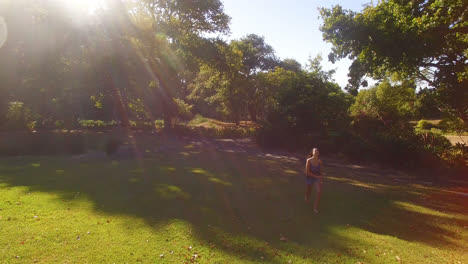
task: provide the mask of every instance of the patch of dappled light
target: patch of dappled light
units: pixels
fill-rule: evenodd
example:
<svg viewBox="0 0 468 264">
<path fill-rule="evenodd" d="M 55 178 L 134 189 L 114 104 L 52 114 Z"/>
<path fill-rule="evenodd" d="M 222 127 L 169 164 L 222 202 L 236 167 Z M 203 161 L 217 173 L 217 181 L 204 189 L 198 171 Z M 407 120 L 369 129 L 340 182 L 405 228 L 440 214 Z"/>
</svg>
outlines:
<svg viewBox="0 0 468 264">
<path fill-rule="evenodd" d="M 387 187 L 387 186 L 379 184 L 377 184 L 365 183 L 360 181 L 349 179 L 343 178 L 331 177 L 327 176 L 326 179 L 330 179 L 332 180 L 344 182 L 354 186 L 366 188 L 376 190 Z"/>
<path fill-rule="evenodd" d="M 279 155 L 275 155 L 267 153 L 260 153 L 262 154 L 258 154 L 257 157 L 271 159 L 279 160 L 283 161 L 292 162 L 298 162 L 299 160 L 298 158 L 289 156 Z"/>
<path fill-rule="evenodd" d="M 300 174 L 296 171 L 287 169 L 282 171 L 285 173 L 288 174 Z"/>
<path fill-rule="evenodd" d="M 156 194 L 161 198 L 167 200 L 180 199 L 187 200 L 191 199 L 191 195 L 188 193 L 184 191 L 178 186 L 174 185 L 162 184 L 155 184 L 154 189 Z"/>
<path fill-rule="evenodd" d="M 184 146 L 184 149 L 194 149 L 195 147 L 195 145 L 191 144 L 187 144 L 189 145 Z"/>
<path fill-rule="evenodd" d="M 160 167 L 161 170 L 169 172 L 175 172 L 176 170 L 176 168 L 174 167 Z"/>
<path fill-rule="evenodd" d="M 191 154 L 187 152 L 179 152 L 179 154 L 184 156 L 188 156 Z"/>
<path fill-rule="evenodd" d="M 406 192 L 409 194 L 410 194 L 418 196 L 427 196 L 427 194 L 421 192 L 415 191 L 410 191 L 412 190 Z"/>
<path fill-rule="evenodd" d="M 449 190 L 441 190 L 448 193 L 449 193 L 458 195 L 468 197 L 468 193 L 455 191 Z"/>
<path fill-rule="evenodd" d="M 133 183 L 137 183 L 141 182 L 141 179 L 136 177 L 131 177 L 133 178 L 129 178 L 128 181 L 128 182 Z"/>
<path fill-rule="evenodd" d="M 452 218 L 464 220 L 468 220 L 468 216 L 452 214 L 452 215 L 442 212 L 425 207 L 405 202 L 401 201 L 393 201 L 394 205 L 402 209 L 413 212 L 423 214 L 440 217 L 448 218 L 452 219 Z"/>
<path fill-rule="evenodd" d="M 221 184 L 227 186 L 232 186 L 232 183 L 225 181 L 216 177 L 211 177 L 207 179 L 212 182 Z"/>
<path fill-rule="evenodd" d="M 32 163 L 31 166 L 34 167 L 39 167 L 42 165 L 39 163 Z"/>
<path fill-rule="evenodd" d="M 192 173 L 201 174 L 208 174 L 210 173 L 205 170 L 201 168 L 192 168 L 191 171 Z"/>
<path fill-rule="evenodd" d="M 388 245 L 394 245 L 400 243 L 403 239 L 393 236 L 375 233 L 350 225 L 344 226 L 335 226 L 330 229 L 330 233 L 338 237 L 341 237 L 341 240 L 347 241 L 347 249 L 353 252 L 355 256 L 366 260 L 370 254 L 380 258 L 379 259 L 387 264 L 388 260 L 394 261 L 399 254 L 399 259 L 404 258 L 404 254 L 402 257 L 402 252 Z M 406 241 L 406 246 L 409 252 L 413 252 L 420 248 L 420 244 Z M 439 249 L 433 249 L 433 254 L 435 250 L 441 250 Z"/>
<path fill-rule="evenodd" d="M 55 174 L 62 174 L 66 171 L 59 169 L 58 168 L 55 172 L 57 173 Z"/>
</svg>

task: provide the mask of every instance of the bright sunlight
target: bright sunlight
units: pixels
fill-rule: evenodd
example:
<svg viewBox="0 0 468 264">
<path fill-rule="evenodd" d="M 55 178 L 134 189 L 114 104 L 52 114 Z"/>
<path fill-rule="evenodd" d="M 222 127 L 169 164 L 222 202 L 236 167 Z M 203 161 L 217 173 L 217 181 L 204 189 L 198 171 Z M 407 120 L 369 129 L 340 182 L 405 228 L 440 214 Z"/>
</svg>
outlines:
<svg viewBox="0 0 468 264">
<path fill-rule="evenodd" d="M 72 9 L 82 11 L 80 10 L 85 10 L 88 12 L 93 12 L 97 9 L 102 7 L 102 1 L 98 0 L 60 0 L 66 2 L 67 5 Z"/>
</svg>

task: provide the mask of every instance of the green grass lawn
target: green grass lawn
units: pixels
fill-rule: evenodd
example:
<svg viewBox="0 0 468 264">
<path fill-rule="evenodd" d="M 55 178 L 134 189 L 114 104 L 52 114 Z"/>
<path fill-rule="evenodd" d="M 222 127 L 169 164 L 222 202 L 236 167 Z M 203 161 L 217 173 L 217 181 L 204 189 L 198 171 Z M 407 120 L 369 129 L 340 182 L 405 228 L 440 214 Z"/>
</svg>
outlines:
<svg viewBox="0 0 468 264">
<path fill-rule="evenodd" d="M 311 204 L 304 204 L 304 184 L 302 163 L 244 153 L 219 152 L 212 148 L 201 148 L 195 145 L 182 145 L 160 153 L 154 153 L 141 159 L 99 160 L 47 157 L 0 158 L 0 263 L 284 263 L 468 263 L 468 198 L 435 188 L 419 186 L 396 185 L 386 179 L 387 175 L 355 168 L 327 167 L 320 214 L 313 214 Z"/>
</svg>

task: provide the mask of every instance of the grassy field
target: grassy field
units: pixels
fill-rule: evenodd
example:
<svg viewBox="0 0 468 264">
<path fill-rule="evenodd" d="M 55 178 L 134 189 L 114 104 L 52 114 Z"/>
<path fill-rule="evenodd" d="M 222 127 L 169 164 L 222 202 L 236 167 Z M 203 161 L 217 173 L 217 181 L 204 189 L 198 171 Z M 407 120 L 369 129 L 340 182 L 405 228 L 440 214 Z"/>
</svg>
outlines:
<svg viewBox="0 0 468 264">
<path fill-rule="evenodd" d="M 304 204 L 304 185 L 302 161 L 252 152 L 239 152 L 182 141 L 149 149 L 138 158 L 35 157 L 0 158 L 0 263 L 285 263 L 468 263 L 468 197 L 456 194 L 461 189 L 454 190 L 397 184 L 388 173 L 340 164 L 327 166 L 320 213 L 313 214 L 311 204 Z"/>
</svg>

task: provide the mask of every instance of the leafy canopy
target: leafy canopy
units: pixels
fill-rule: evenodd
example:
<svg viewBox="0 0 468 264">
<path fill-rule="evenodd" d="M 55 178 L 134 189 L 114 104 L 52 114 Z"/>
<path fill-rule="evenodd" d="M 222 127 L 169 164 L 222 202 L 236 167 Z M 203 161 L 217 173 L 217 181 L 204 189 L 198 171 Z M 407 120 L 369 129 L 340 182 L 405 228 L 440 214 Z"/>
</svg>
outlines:
<svg viewBox="0 0 468 264">
<path fill-rule="evenodd" d="M 332 51 L 328 58 L 333 62 L 343 58 L 349 58 L 354 61 L 350 67 L 348 90 L 355 95 L 360 86 L 366 86 L 364 79 L 366 75 L 379 79 L 383 79 L 390 73 L 398 72 L 403 78 L 415 79 L 437 89 L 440 102 L 447 111 L 459 116 L 466 122 L 468 118 L 468 68 L 466 64 L 468 57 L 468 7 L 465 1 L 459 0 L 448 1 L 442 0 L 417 0 L 413 1 L 391 0 L 383 0 L 374 6 L 370 5 L 365 7 L 363 11 L 358 13 L 344 9 L 338 5 L 330 9 L 321 8 L 321 15 L 324 21 L 320 29 L 323 33 L 324 40 L 333 44 Z"/>
</svg>

